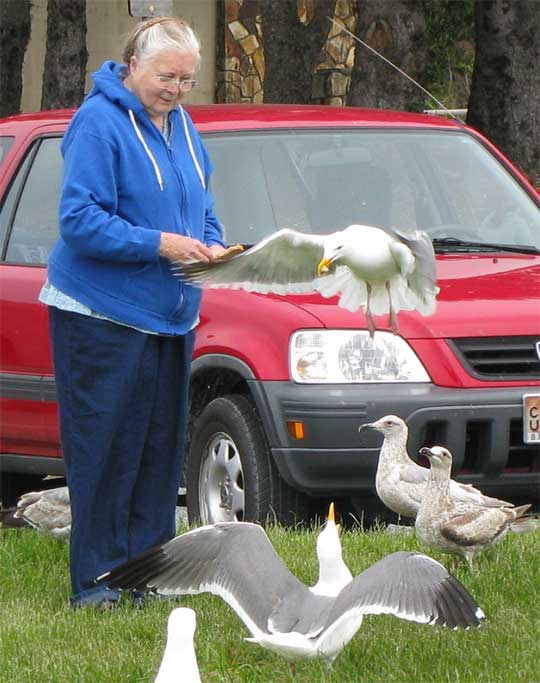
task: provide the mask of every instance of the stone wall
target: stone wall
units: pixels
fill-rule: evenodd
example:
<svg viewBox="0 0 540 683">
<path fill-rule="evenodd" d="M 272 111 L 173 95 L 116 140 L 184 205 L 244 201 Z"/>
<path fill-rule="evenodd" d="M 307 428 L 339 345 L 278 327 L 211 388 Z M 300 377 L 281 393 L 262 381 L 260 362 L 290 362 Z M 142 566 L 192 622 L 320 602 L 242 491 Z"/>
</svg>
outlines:
<svg viewBox="0 0 540 683">
<path fill-rule="evenodd" d="M 216 102 L 239 102 L 261 103 L 264 99 L 265 58 L 264 53 L 264 29 L 261 16 L 261 3 L 269 0 L 223 0 L 218 5 L 218 35 L 224 35 L 223 41 L 218 41 Z M 320 61 L 314 71 L 312 98 L 313 103 L 341 106 L 345 105 L 354 61 L 355 47 L 354 40 L 344 29 L 354 33 L 358 18 L 356 0 L 335 0 L 334 23 L 330 24 L 327 40 L 321 54 Z M 308 24 L 316 8 L 316 0 L 297 0 L 298 21 Z"/>
</svg>

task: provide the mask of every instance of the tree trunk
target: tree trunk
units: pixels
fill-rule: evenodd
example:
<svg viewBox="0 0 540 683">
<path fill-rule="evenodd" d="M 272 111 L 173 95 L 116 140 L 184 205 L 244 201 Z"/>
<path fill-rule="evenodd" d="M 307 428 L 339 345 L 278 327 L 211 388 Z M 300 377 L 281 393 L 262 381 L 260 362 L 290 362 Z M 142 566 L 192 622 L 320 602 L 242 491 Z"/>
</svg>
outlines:
<svg viewBox="0 0 540 683">
<path fill-rule="evenodd" d="M 334 15 L 335 0 L 266 0 L 262 5 L 263 33 L 265 61 L 264 103 L 285 103 L 310 104 L 312 99 L 313 74 L 332 24 L 327 17 Z"/>
<path fill-rule="evenodd" d="M 427 50 L 424 12 L 422 0 L 358 0 L 358 21 L 356 33 L 362 40 L 379 52 L 414 79 L 420 82 L 424 70 Z M 366 107 L 416 111 L 424 109 L 425 96 L 419 88 L 364 46 L 357 44 L 354 64 L 347 104 Z"/>
<path fill-rule="evenodd" d="M 477 46 L 468 111 L 467 122 L 487 136 L 536 183 L 540 185 L 540 0 L 477 0 L 475 10 L 476 42 Z"/>
<path fill-rule="evenodd" d="M 19 113 L 22 93 L 22 72 L 25 53 L 30 34 L 31 27 L 30 0 L 0 0 L 0 118 Z"/>
<path fill-rule="evenodd" d="M 86 0 L 48 0 L 47 33 L 47 45 L 44 69 L 41 109 L 52 109 L 78 106 L 82 101 L 84 94 L 86 67 L 88 55 L 86 44 Z"/>
</svg>

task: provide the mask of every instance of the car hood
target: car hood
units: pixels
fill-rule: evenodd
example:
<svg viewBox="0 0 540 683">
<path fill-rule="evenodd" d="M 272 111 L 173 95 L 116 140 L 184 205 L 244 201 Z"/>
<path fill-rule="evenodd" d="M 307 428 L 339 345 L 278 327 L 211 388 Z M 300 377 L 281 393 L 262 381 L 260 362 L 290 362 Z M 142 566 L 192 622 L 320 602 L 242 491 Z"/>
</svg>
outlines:
<svg viewBox="0 0 540 683">
<path fill-rule="evenodd" d="M 469 254 L 465 255 L 442 255 L 437 257 L 437 276 L 440 292 L 437 298 L 437 309 L 433 315 L 424 317 L 414 311 L 401 311 L 398 315 L 400 334 L 407 339 L 475 337 L 506 335 L 540 335 L 540 257 L 535 255 L 507 254 Z M 316 294 L 307 296 L 291 296 L 286 299 L 314 316 L 327 328 L 366 328 L 366 319 L 362 310 L 352 313 L 337 306 L 337 298 L 325 299 Z M 389 329 L 386 316 L 375 316 L 378 329 Z"/>
</svg>

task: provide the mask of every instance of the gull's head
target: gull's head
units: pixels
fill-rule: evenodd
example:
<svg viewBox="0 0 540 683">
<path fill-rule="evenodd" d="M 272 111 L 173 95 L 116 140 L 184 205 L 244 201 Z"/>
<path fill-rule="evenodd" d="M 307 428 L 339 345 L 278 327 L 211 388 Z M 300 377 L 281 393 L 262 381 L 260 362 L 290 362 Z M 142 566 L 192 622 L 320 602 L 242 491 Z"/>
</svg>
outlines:
<svg viewBox="0 0 540 683">
<path fill-rule="evenodd" d="M 317 555 L 319 563 L 319 581 L 312 589 L 316 594 L 331 596 L 336 596 L 347 583 L 353 578 L 342 558 L 342 548 L 340 538 L 341 526 L 335 520 L 334 504 L 331 502 L 326 523 L 319 535 L 317 541 Z"/>
<path fill-rule="evenodd" d="M 188 640 L 192 640 L 196 629 L 196 616 L 194 611 L 190 608 L 183 607 L 181 608 L 175 608 L 170 614 L 168 620 L 168 636 L 177 639 Z"/>
<path fill-rule="evenodd" d="M 341 557 L 342 551 L 340 538 L 341 526 L 336 524 L 335 517 L 334 502 L 330 504 L 326 523 L 319 535 L 317 541 L 317 554 L 320 561 L 322 557 L 328 558 L 337 557 Z"/>
<path fill-rule="evenodd" d="M 422 455 L 428 457 L 431 467 L 431 469 L 437 473 L 443 473 L 449 477 L 452 465 L 452 455 L 448 449 L 440 446 L 434 446 L 430 448 L 426 447 L 421 448 L 419 452 Z"/>
<path fill-rule="evenodd" d="M 375 422 L 362 424 L 358 430 L 359 432 L 367 428 L 378 431 L 383 434 L 386 438 L 390 438 L 400 436 L 407 436 L 408 430 L 405 421 L 400 417 L 393 415 L 386 415 Z"/>
<path fill-rule="evenodd" d="M 317 267 L 317 275 L 320 276 L 329 273 L 335 265 L 340 263 L 346 252 L 346 241 L 343 232 L 333 234 L 327 238 L 325 245 L 323 257 L 320 261 Z"/>
</svg>

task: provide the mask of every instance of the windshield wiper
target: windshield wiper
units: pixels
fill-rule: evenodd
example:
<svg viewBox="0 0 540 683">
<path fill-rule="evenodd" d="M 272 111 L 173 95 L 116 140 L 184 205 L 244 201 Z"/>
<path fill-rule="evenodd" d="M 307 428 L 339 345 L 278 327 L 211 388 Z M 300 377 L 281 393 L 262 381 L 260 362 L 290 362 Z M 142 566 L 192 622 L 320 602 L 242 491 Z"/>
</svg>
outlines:
<svg viewBox="0 0 540 683">
<path fill-rule="evenodd" d="M 432 241 L 436 251 L 460 251 L 464 249 L 470 250 L 489 251 L 499 251 L 515 253 L 532 254 L 540 254 L 540 249 L 531 245 L 513 245 L 496 243 L 469 241 L 453 237 L 447 237 L 443 238 L 434 238 Z"/>
</svg>

